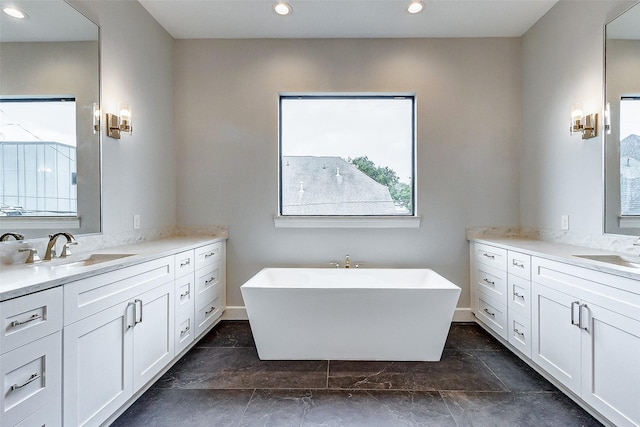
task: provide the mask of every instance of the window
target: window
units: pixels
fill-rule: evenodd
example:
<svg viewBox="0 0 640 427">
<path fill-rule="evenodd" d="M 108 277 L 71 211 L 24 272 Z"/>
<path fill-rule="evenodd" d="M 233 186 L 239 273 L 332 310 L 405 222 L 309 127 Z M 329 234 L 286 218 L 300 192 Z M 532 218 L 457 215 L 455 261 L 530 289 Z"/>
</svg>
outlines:
<svg viewBox="0 0 640 427">
<path fill-rule="evenodd" d="M 76 110 L 75 98 L 65 97 L 48 98 L 34 97 L 2 97 L 0 101 L 0 216 L 21 216 L 25 217 L 42 216 L 77 217 Z"/>
<path fill-rule="evenodd" d="M 620 190 L 621 212 L 621 216 L 640 216 L 640 97 L 622 97 L 620 104 Z"/>
<path fill-rule="evenodd" d="M 292 217 L 314 216 L 337 217 L 410 217 L 415 215 L 415 96 L 411 94 L 322 94 L 316 95 L 288 94 L 280 96 L 279 126 L 280 146 L 280 215 Z"/>
</svg>

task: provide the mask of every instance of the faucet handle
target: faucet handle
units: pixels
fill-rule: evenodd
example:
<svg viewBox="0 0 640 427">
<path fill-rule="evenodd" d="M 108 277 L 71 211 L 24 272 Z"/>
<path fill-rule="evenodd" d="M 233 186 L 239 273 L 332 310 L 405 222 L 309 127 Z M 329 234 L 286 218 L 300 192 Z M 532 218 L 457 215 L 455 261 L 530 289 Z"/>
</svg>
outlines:
<svg viewBox="0 0 640 427">
<path fill-rule="evenodd" d="M 340 264 L 336 262 L 330 262 L 330 264 L 329 262 L 330 266 L 337 268 L 340 268 Z"/>
<path fill-rule="evenodd" d="M 65 258 L 72 255 L 70 248 L 71 245 L 76 245 L 79 243 L 76 241 L 70 241 L 72 242 L 68 242 L 63 245 L 63 249 L 61 255 L 60 254 L 59 258 Z"/>
<path fill-rule="evenodd" d="M 41 261 L 41 258 L 39 257 L 37 249 L 33 248 L 21 248 L 17 250 L 19 251 L 17 252 L 29 252 L 29 254 L 25 262 L 29 264 L 39 262 Z"/>
</svg>

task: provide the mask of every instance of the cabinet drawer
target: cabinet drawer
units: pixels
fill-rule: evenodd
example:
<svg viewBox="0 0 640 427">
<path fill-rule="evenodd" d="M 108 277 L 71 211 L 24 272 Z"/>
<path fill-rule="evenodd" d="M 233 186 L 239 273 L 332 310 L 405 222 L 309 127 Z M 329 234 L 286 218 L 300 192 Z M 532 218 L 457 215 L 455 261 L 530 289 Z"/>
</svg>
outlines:
<svg viewBox="0 0 640 427">
<path fill-rule="evenodd" d="M 474 258 L 476 262 L 491 266 L 506 271 L 507 267 L 507 250 L 480 243 L 474 243 Z"/>
<path fill-rule="evenodd" d="M 195 307 L 198 309 L 209 303 L 219 293 L 219 289 L 223 286 L 223 276 L 222 263 L 218 262 L 210 268 L 198 270 L 196 272 L 195 288 L 196 294 Z"/>
<path fill-rule="evenodd" d="M 214 299 L 208 302 L 198 309 L 196 309 L 195 319 L 196 325 L 196 330 L 195 335 L 199 336 L 208 328 L 222 315 L 223 307 L 223 303 L 222 294 L 217 294 Z"/>
<path fill-rule="evenodd" d="M 213 264 L 221 260 L 223 253 L 223 249 L 222 242 L 212 244 L 208 245 L 195 249 L 195 268 L 196 270 Z"/>
<path fill-rule="evenodd" d="M 175 284 L 176 317 L 184 313 L 193 313 L 195 293 L 194 287 L 194 280 L 193 273 L 189 275 L 176 279 Z"/>
<path fill-rule="evenodd" d="M 475 304 L 477 308 L 476 312 L 478 319 L 504 339 L 508 340 L 507 331 L 507 315 L 506 306 L 491 299 L 481 294 L 476 296 Z"/>
<path fill-rule="evenodd" d="M 57 402 L 50 403 L 16 425 L 15 427 L 58 427 L 62 425 L 62 415 L 61 400 L 56 398 Z"/>
<path fill-rule="evenodd" d="M 63 305 L 63 287 L 59 287 L 1 302 L 0 312 L 2 316 L 2 331 L 0 337 L 0 352 L 5 353 L 62 329 Z"/>
<path fill-rule="evenodd" d="M 173 280 L 174 257 L 170 256 L 98 275 L 85 279 L 69 283 L 64 286 L 64 322 L 65 326 L 120 303 L 129 300 L 142 293 Z"/>
<path fill-rule="evenodd" d="M 497 269 L 487 265 L 477 264 L 475 266 L 473 277 L 475 282 L 474 284 L 478 293 L 483 293 L 493 298 L 506 305 L 507 301 L 507 274 L 505 271 Z"/>
<path fill-rule="evenodd" d="M 530 317 L 531 309 L 531 283 L 530 281 L 514 275 L 510 274 L 508 276 L 508 304 L 509 310 L 512 310 L 526 317 Z"/>
<path fill-rule="evenodd" d="M 508 310 L 508 342 L 529 358 L 531 358 L 531 322 L 529 317 L 526 317 L 512 310 Z"/>
<path fill-rule="evenodd" d="M 61 332 L 59 331 L 0 356 L 0 374 L 3 388 L 0 398 L 1 411 L 0 416 L 1 425 L 12 426 L 25 419 L 46 405 L 56 401 L 61 408 L 62 355 Z"/>
<path fill-rule="evenodd" d="M 193 250 L 189 250 L 177 254 L 174 256 L 175 262 L 175 277 L 178 278 L 193 272 L 195 268 L 195 259 Z"/>
<path fill-rule="evenodd" d="M 195 336 L 194 319 L 194 315 L 191 313 L 182 317 L 177 317 L 176 323 L 175 334 L 175 354 L 177 355 L 189 345 L 194 340 Z"/>
<path fill-rule="evenodd" d="M 531 279 L 531 256 L 529 255 L 513 251 L 508 251 L 508 255 L 507 268 L 508 273 L 529 280 Z"/>
</svg>

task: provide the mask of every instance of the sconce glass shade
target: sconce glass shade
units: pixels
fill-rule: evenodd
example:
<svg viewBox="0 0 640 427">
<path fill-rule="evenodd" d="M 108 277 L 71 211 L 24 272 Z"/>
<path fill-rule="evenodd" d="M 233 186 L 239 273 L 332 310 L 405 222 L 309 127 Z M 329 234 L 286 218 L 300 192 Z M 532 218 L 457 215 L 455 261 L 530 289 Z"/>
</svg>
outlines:
<svg viewBox="0 0 640 427">
<path fill-rule="evenodd" d="M 414 0 L 408 5 L 407 10 L 410 14 L 415 14 L 419 13 L 423 10 L 424 6 L 423 2 L 418 0 Z"/>
<path fill-rule="evenodd" d="M 98 103 L 93 103 L 92 110 L 92 117 L 93 133 L 95 134 L 100 131 L 101 112 L 100 107 Z"/>
<path fill-rule="evenodd" d="M 132 108 L 130 104 L 122 103 L 124 104 L 120 104 L 120 131 L 131 134 L 133 129 L 132 122 Z"/>
<path fill-rule="evenodd" d="M 611 134 L 611 116 L 610 103 L 606 101 L 603 114 L 604 116 L 604 129 L 606 133 L 607 134 Z"/>
<path fill-rule="evenodd" d="M 570 133 L 572 134 L 576 132 L 581 132 L 582 128 L 583 111 L 581 103 L 576 103 L 571 106 L 570 119 Z"/>
</svg>

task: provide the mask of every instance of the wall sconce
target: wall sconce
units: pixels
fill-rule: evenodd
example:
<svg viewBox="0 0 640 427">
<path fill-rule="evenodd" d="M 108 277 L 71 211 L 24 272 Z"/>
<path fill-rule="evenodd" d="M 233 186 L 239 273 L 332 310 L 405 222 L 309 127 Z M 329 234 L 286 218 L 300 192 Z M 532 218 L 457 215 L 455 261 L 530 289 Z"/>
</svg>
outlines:
<svg viewBox="0 0 640 427">
<path fill-rule="evenodd" d="M 120 139 L 122 133 L 128 133 L 131 135 L 133 130 L 132 121 L 132 109 L 131 105 L 122 103 L 124 104 L 120 104 L 120 116 L 108 113 L 106 114 L 107 126 L 107 136 L 117 139 Z"/>
<path fill-rule="evenodd" d="M 571 106 L 571 118 L 570 135 L 579 132 L 582 134 L 582 139 L 589 139 L 597 136 L 597 113 L 595 113 L 584 115 L 581 104 L 578 103 Z"/>
<path fill-rule="evenodd" d="M 604 116 L 604 129 L 607 135 L 611 135 L 611 116 L 610 103 L 606 101 L 603 114 Z"/>
<path fill-rule="evenodd" d="M 98 103 L 93 103 L 92 110 L 92 118 L 93 134 L 95 134 L 100 131 L 101 111 Z"/>
</svg>

